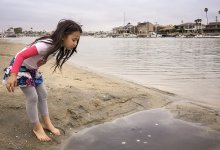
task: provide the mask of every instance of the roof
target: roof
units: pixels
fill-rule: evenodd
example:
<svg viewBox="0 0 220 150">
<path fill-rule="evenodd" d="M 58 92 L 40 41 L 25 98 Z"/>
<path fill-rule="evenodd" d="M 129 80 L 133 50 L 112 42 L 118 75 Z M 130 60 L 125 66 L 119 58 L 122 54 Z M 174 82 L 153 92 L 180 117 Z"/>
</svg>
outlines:
<svg viewBox="0 0 220 150">
<path fill-rule="evenodd" d="M 188 23 L 184 23 L 176 26 L 184 26 L 191 25 L 195 25 L 195 23 L 189 22 Z"/>
<path fill-rule="evenodd" d="M 163 31 L 175 29 L 174 28 L 173 26 L 168 26 L 170 27 L 165 27 L 161 29 Z"/>
<path fill-rule="evenodd" d="M 211 22 L 207 25 L 220 25 L 220 22 Z"/>
</svg>

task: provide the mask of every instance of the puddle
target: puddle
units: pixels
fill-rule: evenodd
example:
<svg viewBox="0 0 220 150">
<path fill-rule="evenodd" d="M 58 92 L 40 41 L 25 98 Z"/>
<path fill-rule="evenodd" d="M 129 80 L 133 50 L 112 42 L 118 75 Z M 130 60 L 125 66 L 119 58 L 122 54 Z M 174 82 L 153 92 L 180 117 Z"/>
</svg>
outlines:
<svg viewBox="0 0 220 150">
<path fill-rule="evenodd" d="M 73 134 L 64 147 L 63 150 L 147 150 L 202 150 L 220 150 L 220 133 L 198 125 L 173 118 L 172 114 L 168 111 L 164 109 L 155 109 L 153 110 L 143 111 L 121 118 L 115 120 L 115 121 L 106 123 L 88 128 L 82 130 L 77 133 Z"/>
</svg>

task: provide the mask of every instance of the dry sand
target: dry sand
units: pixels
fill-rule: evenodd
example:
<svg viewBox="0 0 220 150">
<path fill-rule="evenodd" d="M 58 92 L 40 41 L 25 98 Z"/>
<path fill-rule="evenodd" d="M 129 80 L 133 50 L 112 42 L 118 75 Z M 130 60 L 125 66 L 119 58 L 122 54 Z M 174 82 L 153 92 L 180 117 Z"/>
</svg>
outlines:
<svg viewBox="0 0 220 150">
<path fill-rule="evenodd" d="M 32 127 L 27 118 L 25 107 L 25 97 L 18 87 L 14 93 L 8 93 L 5 87 L 1 83 L 0 88 L 0 145 L 1 149 L 33 149 L 37 150 L 52 149 L 50 150 L 60 149 L 65 140 L 74 132 L 76 132 L 81 129 L 115 119 L 138 111 L 164 107 L 174 113 L 176 117 L 184 120 L 201 124 L 201 125 L 209 127 L 210 129 L 220 131 L 220 109 L 213 106 L 187 101 L 175 94 L 151 88 L 144 87 L 140 85 L 102 74 L 98 74 L 80 67 L 67 64 L 64 65 L 62 72 L 51 73 L 54 71 L 50 68 L 54 63 L 52 59 L 45 65 L 40 68 L 40 70 L 43 74 L 48 92 L 48 101 L 50 116 L 53 122 L 61 131 L 62 135 L 58 137 L 51 135 L 48 131 L 47 134 L 54 139 L 50 142 L 39 142 L 32 132 Z M 3 74 L 3 68 L 9 64 L 11 57 L 15 55 L 18 51 L 24 47 L 24 44 L 20 44 L 10 43 L 4 39 L 0 39 L 0 70 L 2 70 L 0 77 L 2 80 Z"/>
</svg>

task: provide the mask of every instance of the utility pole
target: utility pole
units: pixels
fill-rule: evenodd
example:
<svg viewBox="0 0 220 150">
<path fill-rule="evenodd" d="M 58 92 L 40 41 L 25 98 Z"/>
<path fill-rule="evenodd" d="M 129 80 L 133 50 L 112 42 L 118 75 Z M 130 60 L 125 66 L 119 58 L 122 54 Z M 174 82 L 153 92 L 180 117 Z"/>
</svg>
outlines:
<svg viewBox="0 0 220 150">
<path fill-rule="evenodd" d="M 125 15 L 126 15 L 124 11 L 124 19 L 123 32 L 123 36 L 124 38 L 125 28 Z"/>
<path fill-rule="evenodd" d="M 125 25 L 125 11 L 124 13 L 124 27 Z"/>
</svg>

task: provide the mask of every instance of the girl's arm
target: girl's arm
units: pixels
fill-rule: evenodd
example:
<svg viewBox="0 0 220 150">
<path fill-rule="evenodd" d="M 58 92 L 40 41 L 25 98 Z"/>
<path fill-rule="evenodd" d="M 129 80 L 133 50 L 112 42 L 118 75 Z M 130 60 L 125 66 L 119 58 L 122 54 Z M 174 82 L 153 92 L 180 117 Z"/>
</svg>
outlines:
<svg viewBox="0 0 220 150">
<path fill-rule="evenodd" d="M 16 74 L 18 73 L 21 66 L 24 60 L 28 58 L 33 56 L 38 55 L 38 53 L 37 49 L 35 45 L 32 46 L 22 51 L 17 54 L 12 67 L 11 73 L 18 75 Z"/>
<path fill-rule="evenodd" d="M 7 81 L 6 88 L 7 88 L 9 92 L 14 92 L 14 89 L 17 84 L 17 73 L 18 73 L 21 66 L 24 60 L 28 58 L 33 56 L 38 55 L 38 53 L 37 49 L 35 45 L 32 46 L 22 51 L 17 54 L 13 64 L 10 76 Z"/>
</svg>

